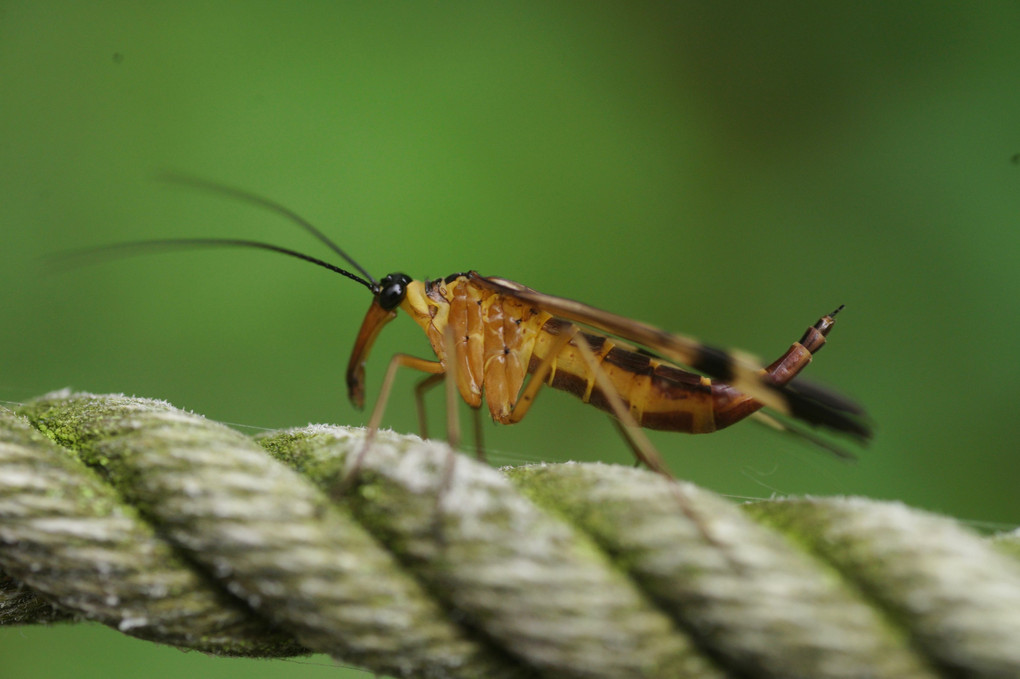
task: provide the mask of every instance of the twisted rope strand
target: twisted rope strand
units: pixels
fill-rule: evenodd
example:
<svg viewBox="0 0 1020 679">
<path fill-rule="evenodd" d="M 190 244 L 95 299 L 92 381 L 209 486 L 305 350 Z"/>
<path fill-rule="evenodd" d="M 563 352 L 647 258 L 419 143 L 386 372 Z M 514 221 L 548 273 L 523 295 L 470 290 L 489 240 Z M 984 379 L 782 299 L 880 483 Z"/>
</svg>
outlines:
<svg viewBox="0 0 1020 679">
<path fill-rule="evenodd" d="M 1020 637 L 1017 622 L 1020 611 L 1020 566 L 989 544 L 950 521 L 893 502 L 877 503 L 856 498 L 822 501 L 810 497 L 751 505 L 747 511 L 787 532 L 836 569 L 871 601 L 908 630 L 915 645 L 936 661 L 948 676 L 1020 677 Z"/>
<path fill-rule="evenodd" d="M 76 612 L 137 637 L 224 655 L 273 656 L 307 653 L 289 636 L 275 632 L 189 566 L 131 507 L 121 502 L 113 490 L 76 459 L 31 428 L 24 419 L 0 407 L 0 546 L 3 570 L 61 606 L 48 614 L 45 602 L 22 591 L 4 614 L 64 617 Z M 7 592 L 16 593 L 14 580 L 8 578 Z"/>
<path fill-rule="evenodd" d="M 307 481 L 274 460 L 242 434 L 159 401 L 112 396 L 58 393 L 27 404 L 22 411 L 38 429 L 76 452 L 84 462 L 101 472 L 109 483 L 144 516 L 158 525 L 159 533 L 225 590 L 311 650 L 328 653 L 343 661 L 395 676 L 523 676 L 529 672 L 507 659 L 504 654 L 455 623 L 367 532 Z M 15 576 L 23 575 L 9 566 L 5 547 L 2 567 Z"/>
<path fill-rule="evenodd" d="M 26 405 L 21 418 L 0 409 L 0 625 L 82 617 L 99 620 L 137 636 L 221 654 L 272 655 L 317 651 L 396 677 L 430 677 L 1020 677 L 1020 538 L 1017 533 L 986 541 L 949 520 L 891 504 L 852 499 L 800 499 L 736 506 L 704 490 L 639 470 L 601 465 L 544 465 L 496 471 L 419 438 L 380 431 L 354 484 L 336 501 L 337 483 L 363 440 L 364 430 L 317 426 L 249 438 L 159 401 L 58 392 Z M 696 527 L 678 505 L 678 491 L 700 520 Z"/>
<path fill-rule="evenodd" d="M 700 516 L 701 531 L 678 512 L 676 492 L 668 480 L 631 468 L 621 469 L 604 465 L 559 465 L 552 467 L 529 467 L 507 470 L 507 474 L 528 497 L 549 510 L 561 513 L 594 537 L 601 547 L 613 555 L 661 606 L 704 645 L 711 647 L 733 666 L 753 676 L 784 677 L 937 677 L 932 667 L 907 644 L 903 633 L 891 627 L 884 617 L 826 568 L 822 568 L 779 534 L 754 522 L 736 506 L 688 483 L 679 484 L 686 504 Z"/>
<path fill-rule="evenodd" d="M 446 446 L 380 431 L 358 474 L 356 487 L 347 495 L 354 515 L 430 586 L 431 590 L 497 641 L 543 671 L 546 676 L 617 679 L 632 677 L 722 677 L 726 674 L 627 578 L 587 537 L 557 517 L 543 512 L 520 496 L 504 476 L 488 466 L 450 455 Z M 325 488 L 334 486 L 363 443 L 364 430 L 317 426 L 259 438 L 263 446 Z"/>
</svg>

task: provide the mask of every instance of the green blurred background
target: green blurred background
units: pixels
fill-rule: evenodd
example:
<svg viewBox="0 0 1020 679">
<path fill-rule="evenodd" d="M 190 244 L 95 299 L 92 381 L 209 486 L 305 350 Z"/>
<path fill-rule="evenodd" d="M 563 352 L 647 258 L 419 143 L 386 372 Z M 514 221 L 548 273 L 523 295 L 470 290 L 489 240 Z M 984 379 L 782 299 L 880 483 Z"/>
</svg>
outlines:
<svg viewBox="0 0 1020 679">
<path fill-rule="evenodd" d="M 433 278 L 472 268 L 772 359 L 824 312 L 847 303 L 830 345 L 807 373 L 865 402 L 879 429 L 857 464 L 842 464 L 791 439 L 749 424 L 709 437 L 652 435 L 677 474 L 723 493 L 757 498 L 778 494 L 852 494 L 895 499 L 995 528 L 1018 523 L 1017 303 L 1020 286 L 1020 7 L 1015 3 L 557 3 L 64 3 L 0 0 L 0 401 L 17 403 L 59 387 L 160 397 L 218 420 L 264 428 L 366 421 L 345 399 L 342 371 L 369 298 L 364 289 L 316 268 L 260 252 L 216 251 L 143 257 L 58 273 L 46 270 L 39 258 L 56 251 L 136 239 L 207 235 L 260 239 L 327 257 L 325 248 L 271 214 L 217 197 L 152 181 L 158 171 L 174 170 L 243 187 L 285 203 L 322 227 L 378 277 L 392 271 Z M 208 676 L 348 676 L 322 656 L 298 663 L 225 660 L 167 650 L 92 625 L 54 629 L 0 629 L 0 677 Z M 593 458 L 630 464 L 629 452 L 603 414 L 549 391 L 519 426 L 485 430 L 496 463 Z M 368 370 L 370 400 L 390 353 L 429 354 L 419 329 L 404 318 L 381 335 Z M 385 423 L 400 431 L 416 431 L 410 389 L 417 375 L 401 376 Z M 441 389 L 430 400 L 435 428 L 441 430 Z"/>
</svg>

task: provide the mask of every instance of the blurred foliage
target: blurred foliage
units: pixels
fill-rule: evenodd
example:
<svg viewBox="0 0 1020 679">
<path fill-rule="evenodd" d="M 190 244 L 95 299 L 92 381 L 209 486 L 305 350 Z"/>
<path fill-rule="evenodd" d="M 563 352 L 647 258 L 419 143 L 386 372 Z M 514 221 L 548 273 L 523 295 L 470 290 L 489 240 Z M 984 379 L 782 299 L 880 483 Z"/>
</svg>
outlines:
<svg viewBox="0 0 1020 679">
<path fill-rule="evenodd" d="M 57 272 L 39 259 L 56 251 L 135 239 L 209 235 L 261 239 L 328 257 L 322 246 L 266 211 L 152 180 L 167 169 L 233 184 L 281 201 L 319 225 L 377 276 L 396 270 L 424 279 L 472 268 L 773 359 L 815 319 L 841 302 L 848 305 L 810 376 L 858 397 L 874 415 L 878 435 L 856 465 L 840 464 L 793 440 L 748 424 L 711 437 L 653 436 L 677 474 L 723 493 L 758 497 L 778 493 L 844 493 L 896 499 L 966 519 L 1017 524 L 1016 300 L 1020 291 L 1020 46 L 1016 3 L 459 3 L 74 3 L 4 0 L 0 9 L 0 400 L 14 403 L 62 386 L 160 397 L 219 420 L 270 428 L 321 422 L 360 424 L 367 417 L 347 404 L 341 375 L 368 298 L 364 290 L 318 269 L 262 253 L 218 251 L 152 256 Z M 297 675 L 296 664 L 228 661 L 172 653 L 97 630 L 0 630 L 5 677 L 110 676 L 144 664 L 149 677 L 200 671 L 205 677 Z M 629 453 L 603 415 L 561 394 L 544 393 L 524 423 L 486 429 L 487 443 L 499 463 L 572 459 L 629 462 Z M 407 319 L 386 328 L 368 368 L 371 395 L 392 352 L 428 353 L 426 341 Z M 417 376 L 402 375 L 386 423 L 402 432 L 416 430 L 410 388 Z M 442 394 L 431 399 L 433 427 L 442 427 Z"/>
</svg>

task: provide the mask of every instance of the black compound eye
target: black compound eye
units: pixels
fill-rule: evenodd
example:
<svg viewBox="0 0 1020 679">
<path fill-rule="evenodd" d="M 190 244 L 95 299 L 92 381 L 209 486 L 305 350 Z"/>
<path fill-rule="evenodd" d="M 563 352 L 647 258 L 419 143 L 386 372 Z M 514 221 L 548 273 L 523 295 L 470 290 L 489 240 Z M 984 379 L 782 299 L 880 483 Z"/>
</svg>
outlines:
<svg viewBox="0 0 1020 679">
<path fill-rule="evenodd" d="M 399 306 L 406 296 L 407 286 L 412 280 L 409 276 L 399 273 L 396 273 L 385 276 L 380 283 L 380 290 L 378 296 L 378 300 L 381 307 L 388 311 L 392 310 Z"/>
</svg>

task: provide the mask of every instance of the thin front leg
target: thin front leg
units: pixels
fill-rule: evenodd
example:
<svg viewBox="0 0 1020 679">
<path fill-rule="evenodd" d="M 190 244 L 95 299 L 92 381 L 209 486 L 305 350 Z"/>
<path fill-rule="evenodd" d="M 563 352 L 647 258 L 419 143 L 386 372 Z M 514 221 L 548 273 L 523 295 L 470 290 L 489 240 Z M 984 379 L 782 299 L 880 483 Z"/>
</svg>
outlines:
<svg viewBox="0 0 1020 679">
<path fill-rule="evenodd" d="M 456 449 L 459 445 L 460 434 L 459 430 L 457 380 L 458 363 L 455 351 L 455 336 L 453 326 L 448 323 L 443 330 L 444 354 L 451 359 L 448 363 L 445 388 L 447 415 L 447 452 L 442 476 L 437 494 L 437 499 L 433 519 L 433 530 L 439 541 L 443 543 L 442 530 L 442 516 L 441 505 L 452 482 L 454 469 L 456 462 Z"/>
<path fill-rule="evenodd" d="M 369 436 L 373 436 L 381 423 L 398 367 L 405 367 L 436 375 L 444 374 L 444 368 L 441 363 L 404 354 L 395 354 L 391 359 L 384 377 L 380 392 L 368 424 Z"/>
<path fill-rule="evenodd" d="M 342 494 L 351 486 L 359 471 L 364 458 L 373 440 L 381 422 L 392 387 L 398 367 L 406 367 L 435 375 L 441 375 L 445 369 L 440 362 L 423 359 L 405 354 L 395 354 L 391 359 L 384 377 L 378 398 L 372 412 L 364 439 L 352 465 L 348 469 L 338 487 L 338 494 Z"/>
<path fill-rule="evenodd" d="M 457 449 L 460 443 L 459 406 L 457 386 L 458 372 L 455 337 L 453 326 L 448 323 L 444 329 L 444 351 L 446 356 L 450 358 L 446 372 L 448 377 L 445 387 L 447 414 L 447 440 L 449 447 L 453 450 Z"/>
<path fill-rule="evenodd" d="M 447 377 L 445 373 L 437 373 L 419 381 L 415 388 L 415 400 L 419 423 L 420 436 L 424 439 L 428 439 L 428 427 L 424 400 L 426 392 L 433 388 Z M 487 460 L 485 456 L 483 422 L 481 415 L 481 407 L 472 409 L 476 450 L 476 457 L 482 461 Z"/>
</svg>

